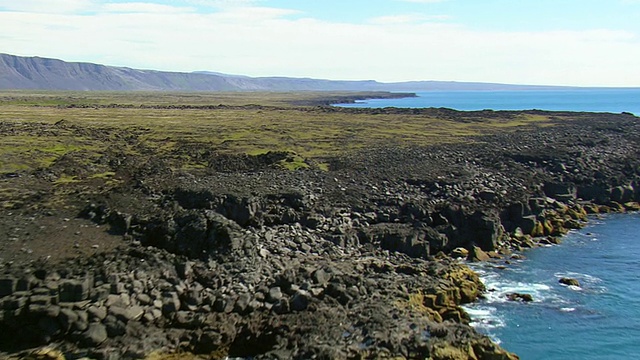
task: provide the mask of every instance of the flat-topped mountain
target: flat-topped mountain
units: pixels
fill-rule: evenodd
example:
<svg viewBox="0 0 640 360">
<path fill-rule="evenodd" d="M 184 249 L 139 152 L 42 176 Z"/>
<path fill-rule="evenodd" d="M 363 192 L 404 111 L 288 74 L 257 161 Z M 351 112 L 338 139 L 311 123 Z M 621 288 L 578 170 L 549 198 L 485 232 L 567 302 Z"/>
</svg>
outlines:
<svg viewBox="0 0 640 360">
<path fill-rule="evenodd" d="M 152 91 L 409 91 L 432 90 L 511 90 L 550 89 L 558 87 L 440 81 L 420 81 L 389 83 L 383 83 L 371 80 L 359 81 L 340 81 L 305 78 L 273 77 L 251 77 L 204 71 L 191 73 L 144 70 L 79 62 L 67 62 L 55 59 L 38 57 L 23 57 L 0 53 L 0 89 L 82 90 L 141 91 L 145 90 Z"/>
</svg>

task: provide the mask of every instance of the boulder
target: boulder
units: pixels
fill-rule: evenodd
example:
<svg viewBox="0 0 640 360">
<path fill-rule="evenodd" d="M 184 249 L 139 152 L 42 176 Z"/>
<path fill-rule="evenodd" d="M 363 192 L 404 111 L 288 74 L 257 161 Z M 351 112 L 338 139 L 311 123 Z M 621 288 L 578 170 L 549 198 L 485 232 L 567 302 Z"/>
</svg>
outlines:
<svg viewBox="0 0 640 360">
<path fill-rule="evenodd" d="M 14 292 L 16 291 L 17 281 L 15 278 L 7 277 L 5 278 L 0 279 L 0 297 L 4 297 L 10 295 Z"/>
<path fill-rule="evenodd" d="M 108 338 L 107 329 L 103 324 L 99 323 L 92 323 L 88 326 L 87 330 L 82 333 L 81 338 L 81 342 L 84 346 L 91 347 L 95 347 L 103 343 Z"/>
<path fill-rule="evenodd" d="M 451 257 L 456 258 L 467 258 L 469 255 L 469 250 L 466 249 L 462 247 L 459 247 L 452 250 L 451 255 Z"/>
<path fill-rule="evenodd" d="M 577 197 L 577 189 L 575 185 L 571 183 L 546 183 L 543 188 L 544 192 L 547 196 L 564 202 L 564 201 L 575 200 Z"/>
<path fill-rule="evenodd" d="M 367 235 L 364 235 L 369 238 L 370 242 L 379 242 L 381 247 L 386 250 L 403 253 L 411 257 L 418 258 L 423 258 L 429 256 L 429 243 L 426 237 L 426 233 L 420 229 L 416 229 L 407 224 L 400 224 L 382 223 L 373 226 L 367 230 Z"/>
<path fill-rule="evenodd" d="M 66 308 L 60 310 L 58 318 L 63 332 L 67 332 L 71 330 L 75 323 L 79 318 L 78 314 L 73 310 Z"/>
<path fill-rule="evenodd" d="M 291 310 L 296 311 L 302 311 L 306 310 L 310 302 L 311 297 L 310 294 L 303 290 L 300 290 L 294 294 L 290 301 L 290 306 Z"/>
<path fill-rule="evenodd" d="M 513 301 L 531 302 L 534 300 L 532 295 L 524 293 L 510 293 L 506 295 L 508 300 Z"/>
<path fill-rule="evenodd" d="M 490 260 L 490 256 L 485 252 L 477 246 L 473 246 L 472 248 L 471 246 L 471 251 L 469 251 L 467 259 L 472 262 L 481 262 Z"/>
<path fill-rule="evenodd" d="M 59 284 L 59 298 L 61 302 L 77 302 L 86 300 L 89 298 L 91 285 L 89 279 L 82 280 L 66 280 Z"/>
<path fill-rule="evenodd" d="M 60 351 L 51 347 L 44 347 L 46 348 L 41 348 L 33 351 L 28 354 L 25 358 L 35 360 L 65 360 L 64 354 Z"/>
<path fill-rule="evenodd" d="M 564 277 L 559 279 L 559 283 L 569 286 L 575 286 L 580 287 L 580 283 L 577 279 L 573 278 L 570 278 Z"/>
<path fill-rule="evenodd" d="M 519 222 L 518 221 L 518 226 L 524 234 L 535 236 L 537 236 L 533 234 L 540 231 L 537 228 L 538 223 L 537 218 L 535 215 L 529 215 L 521 218 Z"/>
</svg>

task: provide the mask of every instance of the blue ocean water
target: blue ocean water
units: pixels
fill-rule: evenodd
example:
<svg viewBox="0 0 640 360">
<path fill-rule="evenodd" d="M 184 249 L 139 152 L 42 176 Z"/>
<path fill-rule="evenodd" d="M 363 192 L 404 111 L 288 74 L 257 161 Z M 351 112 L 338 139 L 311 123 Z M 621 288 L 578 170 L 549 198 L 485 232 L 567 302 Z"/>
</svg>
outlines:
<svg viewBox="0 0 640 360">
<path fill-rule="evenodd" d="M 627 112 L 640 116 L 640 88 L 631 88 L 629 89 L 591 89 L 569 90 L 550 90 L 496 91 L 435 91 L 415 92 L 418 97 L 398 99 L 374 99 L 357 102 L 353 104 L 343 104 L 337 105 L 342 107 L 375 108 L 394 107 L 409 108 L 434 107 L 442 107 L 460 110 L 481 110 L 485 109 L 500 110 L 526 110 L 533 109 L 557 111 L 573 111 L 610 112 L 614 113 Z"/>
<path fill-rule="evenodd" d="M 585 229 L 568 234 L 561 245 L 534 249 L 524 253 L 527 259 L 515 261 L 502 270 L 490 264 L 474 265 L 489 290 L 486 299 L 467 307 L 477 329 L 488 334 L 505 348 L 518 354 L 525 360 L 544 359 L 548 360 L 573 359 L 640 359 L 640 213 L 610 215 L 603 219 L 593 219 Z M 506 294 L 514 292 L 527 293 L 533 295 L 534 301 L 529 303 L 507 301 Z M 561 285 L 558 281 L 562 276 L 579 279 L 580 287 Z"/>
</svg>

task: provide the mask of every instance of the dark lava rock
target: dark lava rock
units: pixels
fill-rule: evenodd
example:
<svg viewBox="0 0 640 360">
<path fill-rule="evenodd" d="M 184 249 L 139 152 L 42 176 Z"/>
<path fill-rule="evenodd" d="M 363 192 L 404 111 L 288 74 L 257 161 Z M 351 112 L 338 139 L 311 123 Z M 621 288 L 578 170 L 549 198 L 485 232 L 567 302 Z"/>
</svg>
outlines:
<svg viewBox="0 0 640 360">
<path fill-rule="evenodd" d="M 509 300 L 512 301 L 532 302 L 534 300 L 532 295 L 524 293 L 511 293 L 506 295 Z"/>
<path fill-rule="evenodd" d="M 577 279 L 573 278 L 568 278 L 564 277 L 559 279 L 559 283 L 569 286 L 573 286 L 580 287 L 580 283 Z"/>
</svg>

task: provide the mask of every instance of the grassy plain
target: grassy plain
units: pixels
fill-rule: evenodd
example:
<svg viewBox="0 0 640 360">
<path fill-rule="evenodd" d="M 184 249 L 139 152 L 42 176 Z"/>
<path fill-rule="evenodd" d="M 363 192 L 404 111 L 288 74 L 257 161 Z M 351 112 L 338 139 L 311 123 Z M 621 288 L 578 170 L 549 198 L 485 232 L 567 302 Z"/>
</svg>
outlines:
<svg viewBox="0 0 640 360">
<path fill-rule="evenodd" d="M 475 136 L 500 131 L 515 131 L 532 126 L 550 126 L 554 120 L 548 115 L 517 113 L 508 115 L 490 112 L 478 113 L 465 113 L 442 111 L 339 109 L 316 105 L 347 98 L 376 96 L 365 93 L 186 93 L 42 92 L 10 91 L 0 93 L 0 174 L 46 168 L 67 154 L 79 154 L 87 161 L 97 160 L 107 149 L 116 148 L 125 155 L 150 155 L 175 160 L 175 166 L 185 169 L 205 168 L 210 154 L 238 154 L 257 155 L 273 151 L 289 152 L 292 156 L 282 165 L 289 169 L 311 166 L 326 168 L 325 160 L 343 153 L 377 146 L 422 146 L 447 142 L 469 141 Z M 93 176 L 102 176 L 99 168 Z M 70 176 L 60 181 L 74 181 Z"/>
</svg>

